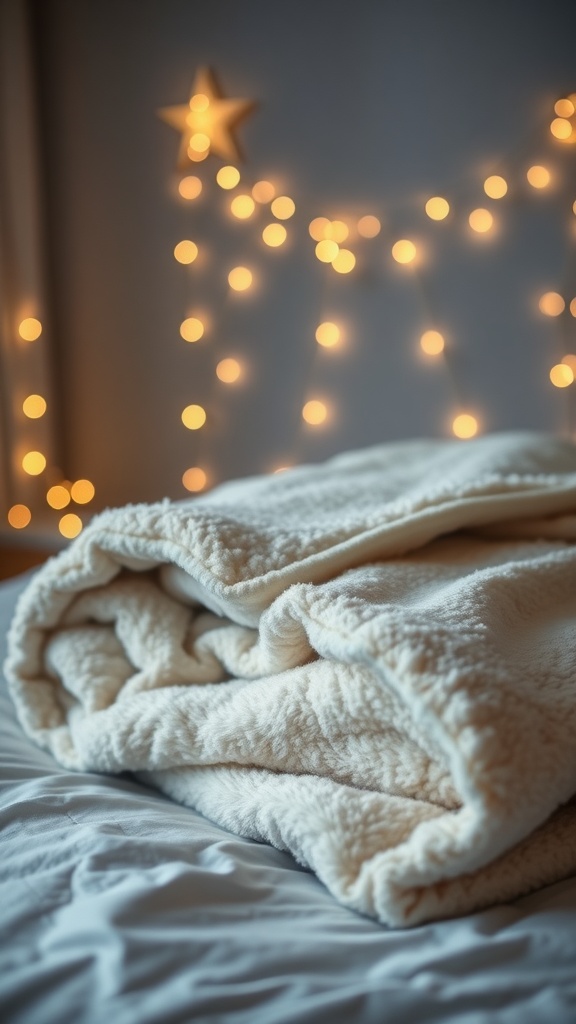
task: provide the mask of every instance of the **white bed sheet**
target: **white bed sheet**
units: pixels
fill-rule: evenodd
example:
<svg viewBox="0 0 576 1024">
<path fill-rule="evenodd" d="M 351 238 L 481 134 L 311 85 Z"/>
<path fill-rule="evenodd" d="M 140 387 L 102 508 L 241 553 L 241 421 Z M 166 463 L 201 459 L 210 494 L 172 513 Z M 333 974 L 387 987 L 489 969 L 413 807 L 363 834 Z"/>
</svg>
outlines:
<svg viewBox="0 0 576 1024">
<path fill-rule="evenodd" d="M 531 1024 L 576 1022 L 576 878 L 512 903 L 462 918 L 402 931 L 388 929 L 339 905 L 312 875 L 298 867 L 288 854 L 232 835 L 187 808 L 179 806 L 130 778 L 68 773 L 22 734 L 2 681 L 0 712 L 0 1019 L 11 1024 L 169 1024 L 210 1021 L 222 1024 L 383 1024 L 388 1021 L 424 1024 Z M 0 631 L 2 640 L 25 577 L 0 585 Z"/>
</svg>

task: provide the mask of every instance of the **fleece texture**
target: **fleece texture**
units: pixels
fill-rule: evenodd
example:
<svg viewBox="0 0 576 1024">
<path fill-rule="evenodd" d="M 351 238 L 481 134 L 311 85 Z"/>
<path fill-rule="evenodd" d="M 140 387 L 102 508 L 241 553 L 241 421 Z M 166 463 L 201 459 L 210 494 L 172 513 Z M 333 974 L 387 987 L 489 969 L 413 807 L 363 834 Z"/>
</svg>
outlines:
<svg viewBox="0 0 576 1024">
<path fill-rule="evenodd" d="M 415 441 L 381 445 L 279 475 L 233 482 L 197 499 L 111 509 L 98 516 L 72 544 L 40 570 L 20 599 L 10 633 L 6 670 L 12 694 L 25 730 L 68 768 L 109 772 L 131 771 L 235 832 L 286 849 L 314 872 L 342 903 L 391 925 L 404 926 L 461 913 L 517 896 L 576 871 L 576 447 L 543 434 L 490 435 L 470 442 Z"/>
</svg>

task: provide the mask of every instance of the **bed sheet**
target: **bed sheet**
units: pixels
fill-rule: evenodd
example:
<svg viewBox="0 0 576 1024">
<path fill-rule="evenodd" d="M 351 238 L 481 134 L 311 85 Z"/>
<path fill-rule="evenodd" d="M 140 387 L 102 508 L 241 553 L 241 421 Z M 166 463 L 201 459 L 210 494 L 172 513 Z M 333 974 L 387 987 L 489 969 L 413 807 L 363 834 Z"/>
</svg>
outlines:
<svg viewBox="0 0 576 1024">
<path fill-rule="evenodd" d="M 565 881 L 518 901 L 466 917 L 401 931 L 388 929 L 339 905 L 310 873 L 301 869 L 286 853 L 235 836 L 130 778 L 68 773 L 22 734 L 2 680 L 0 703 L 0 1018 L 10 1024 L 169 1024 L 210 1021 L 222 1024 L 384 1024 L 389 1021 L 425 1024 L 531 1024 L 549 1019 L 557 1024 L 576 1023 L 576 879 Z M 18 595 L 28 576 L 0 584 L 1 659 L 4 655 L 6 630 Z"/>
</svg>

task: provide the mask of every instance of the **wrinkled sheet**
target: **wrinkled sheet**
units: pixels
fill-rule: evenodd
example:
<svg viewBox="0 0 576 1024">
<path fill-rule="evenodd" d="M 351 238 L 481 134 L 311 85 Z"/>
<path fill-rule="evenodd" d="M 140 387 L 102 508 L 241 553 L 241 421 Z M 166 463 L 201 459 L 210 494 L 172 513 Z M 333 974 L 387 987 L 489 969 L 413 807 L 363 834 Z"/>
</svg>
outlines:
<svg viewBox="0 0 576 1024">
<path fill-rule="evenodd" d="M 138 1024 L 215 1021 L 221 1024 L 380 1024 L 407 1020 L 414 1024 L 532 1024 L 573 1024 L 576 1014 L 576 879 L 569 879 L 514 902 L 472 915 L 406 930 L 389 929 L 338 904 L 313 875 L 300 868 L 287 853 L 236 836 L 129 778 L 67 772 L 23 735 L 2 682 L 0 698 L 0 1002 L 2 1020 L 15 1024 Z M 2 658 L 5 632 L 24 581 L 19 579 L 0 585 L 0 627 Z"/>
</svg>

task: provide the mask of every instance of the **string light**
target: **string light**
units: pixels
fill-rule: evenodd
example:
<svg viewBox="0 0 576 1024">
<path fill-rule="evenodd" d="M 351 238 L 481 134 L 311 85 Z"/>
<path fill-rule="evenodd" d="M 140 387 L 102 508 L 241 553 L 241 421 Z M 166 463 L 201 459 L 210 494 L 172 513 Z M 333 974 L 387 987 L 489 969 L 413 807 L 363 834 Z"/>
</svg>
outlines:
<svg viewBox="0 0 576 1024">
<path fill-rule="evenodd" d="M 341 339 L 341 334 L 340 329 L 334 322 L 326 321 L 319 324 L 316 330 L 315 335 L 316 341 L 323 347 L 330 348 L 338 345 Z"/>
<path fill-rule="evenodd" d="M 37 319 L 29 316 L 21 321 L 18 327 L 18 333 L 23 340 L 30 341 L 38 340 L 42 332 L 42 323 Z"/>
<path fill-rule="evenodd" d="M 557 101 L 554 106 L 554 110 L 557 115 L 562 118 L 570 118 L 576 111 L 573 101 L 568 98 L 562 98 Z"/>
<path fill-rule="evenodd" d="M 376 216 L 370 215 L 362 216 L 357 223 L 357 230 L 360 235 L 365 238 L 372 238 L 377 236 L 381 230 L 381 222 Z"/>
<path fill-rule="evenodd" d="M 345 241 L 349 235 L 349 229 L 346 223 L 341 220 L 335 220 L 330 222 L 329 222 L 325 229 L 324 237 L 332 240 L 338 243 Z"/>
<path fill-rule="evenodd" d="M 208 110 L 210 101 L 208 95 L 201 93 L 197 93 L 190 98 L 189 103 L 190 110 L 194 112 L 204 112 Z"/>
<path fill-rule="evenodd" d="M 205 471 L 199 467 L 189 467 L 184 473 L 182 477 L 182 482 L 186 490 L 190 492 L 197 492 L 201 491 L 205 488 L 207 481 L 207 475 Z"/>
<path fill-rule="evenodd" d="M 327 419 L 328 412 L 326 404 L 319 400 L 310 400 L 303 405 L 302 416 L 306 423 L 316 426 L 321 424 Z"/>
<path fill-rule="evenodd" d="M 436 196 L 430 198 L 425 205 L 425 211 L 429 218 L 438 221 L 445 219 L 447 217 L 450 210 L 450 206 L 447 200 L 442 197 Z"/>
<path fill-rule="evenodd" d="M 309 223 L 309 235 L 316 241 L 321 241 L 328 237 L 326 233 L 329 230 L 331 222 L 325 217 L 316 217 Z"/>
<path fill-rule="evenodd" d="M 532 187 L 536 189 L 541 189 L 545 188 L 549 185 L 551 178 L 550 171 L 545 167 L 541 165 L 532 165 L 526 173 L 527 180 Z"/>
<path fill-rule="evenodd" d="M 542 295 L 538 303 L 540 311 L 546 316 L 555 317 L 560 315 L 565 310 L 565 301 L 559 293 L 551 291 Z"/>
<path fill-rule="evenodd" d="M 250 288 L 252 284 L 253 278 L 252 272 L 247 267 L 239 266 L 232 269 L 228 276 L 228 281 L 231 288 L 236 291 L 244 291 Z"/>
<path fill-rule="evenodd" d="M 452 430 L 455 436 L 461 439 L 468 439 L 476 435 L 478 431 L 478 421 L 472 414 L 462 413 L 455 417 L 452 423 Z"/>
<path fill-rule="evenodd" d="M 190 264 L 195 261 L 198 255 L 198 246 L 193 242 L 189 240 L 183 240 L 176 245 L 174 249 L 174 256 L 177 261 L 182 264 Z"/>
<path fill-rule="evenodd" d="M 550 123 L 550 133 L 557 139 L 563 141 L 567 140 L 572 134 L 572 124 L 566 119 L 561 117 L 557 117 Z"/>
<path fill-rule="evenodd" d="M 29 451 L 24 456 L 22 460 L 22 467 L 27 474 L 33 476 L 39 475 L 45 470 L 47 462 L 46 458 L 40 451 Z"/>
<path fill-rule="evenodd" d="M 266 226 L 263 230 L 262 237 L 265 244 L 271 247 L 277 247 L 281 245 L 285 242 L 287 235 L 286 228 L 281 224 L 277 223 L 273 223 Z"/>
<path fill-rule="evenodd" d="M 196 317 L 188 317 L 180 324 L 180 336 L 186 341 L 192 343 L 201 339 L 204 335 L 205 327 L 202 321 Z"/>
<path fill-rule="evenodd" d="M 499 175 L 490 175 L 484 182 L 484 190 L 487 196 L 492 199 L 499 199 L 504 197 L 507 193 L 508 189 L 508 185 L 505 179 Z"/>
<path fill-rule="evenodd" d="M 441 354 L 445 347 L 445 341 L 443 336 L 439 331 L 430 329 L 424 332 L 420 339 L 420 345 L 423 352 L 427 355 L 432 356 L 436 356 Z"/>
<path fill-rule="evenodd" d="M 76 513 L 67 513 L 62 516 L 59 522 L 59 531 L 66 539 L 72 539 L 79 535 L 83 528 L 83 524 L 81 519 Z"/>
<path fill-rule="evenodd" d="M 189 144 L 189 150 L 193 151 L 195 154 L 208 152 L 210 145 L 210 137 L 206 134 L 202 132 L 196 132 L 190 137 Z"/>
<path fill-rule="evenodd" d="M 45 414 L 47 407 L 46 401 L 41 395 L 33 394 L 28 396 L 23 402 L 22 407 L 25 416 L 31 419 L 36 419 L 40 418 Z"/>
<path fill-rule="evenodd" d="M 242 194 L 234 197 L 230 205 L 231 212 L 237 219 L 248 219 L 254 213 L 255 207 L 254 199 L 250 195 Z"/>
<path fill-rule="evenodd" d="M 264 204 L 269 203 L 274 199 L 276 192 L 275 186 L 270 182 L 266 180 L 262 180 L 255 183 L 252 189 L 252 196 L 257 203 Z"/>
<path fill-rule="evenodd" d="M 205 423 L 207 418 L 205 409 L 201 406 L 196 404 L 186 406 L 182 412 L 181 417 L 183 423 L 186 428 L 192 430 L 200 429 Z"/>
<path fill-rule="evenodd" d="M 561 362 L 567 365 L 571 369 L 574 374 L 576 374 L 576 355 L 572 354 L 567 354 L 562 358 Z"/>
<path fill-rule="evenodd" d="M 331 263 L 337 256 L 339 251 L 339 247 L 337 243 L 329 239 L 323 239 L 316 244 L 315 251 L 316 257 L 320 262 Z"/>
<path fill-rule="evenodd" d="M 568 386 L 574 382 L 574 372 L 570 365 L 563 362 L 553 366 L 550 371 L 550 379 L 553 385 L 558 388 L 563 388 Z"/>
<path fill-rule="evenodd" d="M 271 204 L 271 211 L 276 218 L 280 220 L 285 220 L 290 218 L 294 215 L 296 207 L 294 202 L 289 196 L 281 196 L 274 199 Z"/>
<path fill-rule="evenodd" d="M 339 273 L 344 274 L 351 272 L 354 268 L 356 263 L 356 257 L 350 250 L 341 248 L 332 262 L 333 269 Z"/>
<path fill-rule="evenodd" d="M 25 504 L 15 504 L 8 510 L 7 517 L 9 525 L 15 529 L 22 529 L 28 526 L 32 517 L 30 509 Z"/>
<path fill-rule="evenodd" d="M 409 264 L 415 260 L 417 252 L 416 247 L 413 242 L 407 239 L 402 239 L 393 244 L 392 251 L 392 255 L 395 261 L 401 264 Z"/>
<path fill-rule="evenodd" d="M 178 186 L 179 195 L 186 200 L 191 201 L 197 198 L 200 194 L 203 187 L 201 179 L 196 176 L 190 175 L 181 179 Z"/>
<path fill-rule="evenodd" d="M 239 362 L 233 358 L 224 358 L 216 365 L 216 374 L 219 380 L 225 383 L 234 383 L 241 377 L 241 367 Z"/>
<path fill-rule="evenodd" d="M 209 148 L 203 151 L 198 152 L 189 147 L 187 150 L 187 155 L 190 161 L 199 162 L 206 160 L 209 155 Z"/>
<path fill-rule="evenodd" d="M 240 180 L 240 173 L 238 169 L 231 165 L 227 165 L 220 168 L 217 173 L 216 178 L 217 183 L 222 189 L 229 190 L 235 188 Z"/>
<path fill-rule="evenodd" d="M 569 307 L 570 312 L 573 317 L 576 317 L 576 297 L 571 300 Z"/>
<path fill-rule="evenodd" d="M 73 483 L 70 489 L 71 499 L 78 504 L 87 504 L 94 498 L 95 492 L 95 488 L 91 481 L 87 479 L 79 479 Z"/>
<path fill-rule="evenodd" d="M 484 208 L 477 208 L 471 212 L 468 219 L 471 229 L 477 233 L 486 233 L 493 227 L 493 217 L 490 211 Z"/>
<path fill-rule="evenodd" d="M 46 495 L 46 501 L 51 508 L 59 510 L 69 505 L 71 498 L 69 491 L 64 485 L 55 485 L 50 487 Z"/>
</svg>

